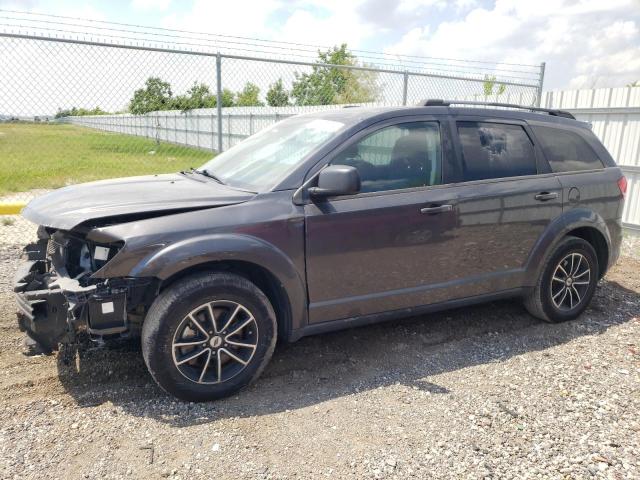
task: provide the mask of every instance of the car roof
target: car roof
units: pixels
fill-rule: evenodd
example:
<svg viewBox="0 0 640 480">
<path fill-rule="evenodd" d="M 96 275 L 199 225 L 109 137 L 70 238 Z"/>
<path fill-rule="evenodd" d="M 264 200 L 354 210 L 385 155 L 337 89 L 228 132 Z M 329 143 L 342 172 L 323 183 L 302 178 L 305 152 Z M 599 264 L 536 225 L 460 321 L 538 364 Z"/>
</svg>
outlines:
<svg viewBox="0 0 640 480">
<path fill-rule="evenodd" d="M 527 106 L 520 109 L 511 109 L 488 107 L 425 106 L 350 106 L 304 114 L 305 116 L 342 122 L 348 125 L 354 125 L 362 122 L 373 123 L 390 118 L 401 116 L 434 115 L 473 116 L 489 117 L 493 119 L 500 119 L 517 120 L 585 128 L 590 128 L 590 123 L 542 112 L 534 112 L 526 110 Z"/>
</svg>

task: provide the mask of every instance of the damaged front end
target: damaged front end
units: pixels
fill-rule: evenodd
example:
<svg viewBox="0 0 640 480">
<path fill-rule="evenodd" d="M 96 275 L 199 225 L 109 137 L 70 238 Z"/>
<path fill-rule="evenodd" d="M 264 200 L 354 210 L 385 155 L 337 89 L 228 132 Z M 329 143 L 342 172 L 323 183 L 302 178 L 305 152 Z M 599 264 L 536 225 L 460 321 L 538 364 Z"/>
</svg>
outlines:
<svg viewBox="0 0 640 480">
<path fill-rule="evenodd" d="M 41 227 L 38 232 L 39 241 L 24 248 L 27 259 L 17 271 L 14 286 L 18 308 L 18 322 L 20 329 L 39 345 L 40 349 L 47 352 L 57 349 L 60 343 L 74 343 L 78 332 L 86 331 L 92 339 L 101 340 L 106 337 L 127 335 L 138 330 L 148 306 L 157 292 L 156 280 L 149 278 L 95 278 L 94 273 L 98 271 L 116 255 L 122 244 L 100 245 L 90 241 L 81 235 L 63 231 L 52 231 Z"/>
</svg>

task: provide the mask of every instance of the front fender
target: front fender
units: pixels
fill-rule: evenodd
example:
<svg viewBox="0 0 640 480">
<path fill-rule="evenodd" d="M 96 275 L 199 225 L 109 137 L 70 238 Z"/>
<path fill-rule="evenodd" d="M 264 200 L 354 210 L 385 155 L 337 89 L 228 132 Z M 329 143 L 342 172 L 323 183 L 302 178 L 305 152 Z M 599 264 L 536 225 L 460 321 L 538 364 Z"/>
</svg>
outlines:
<svg viewBox="0 0 640 480">
<path fill-rule="evenodd" d="M 571 231 L 583 227 L 590 227 L 595 229 L 602 234 L 606 241 L 609 253 L 612 251 L 612 239 L 606 221 L 597 213 L 591 210 L 584 208 L 575 208 L 565 212 L 550 223 L 546 230 L 540 237 L 534 246 L 528 258 L 525 270 L 524 286 L 529 287 L 534 287 L 544 267 L 544 261 L 559 241 Z"/>
<path fill-rule="evenodd" d="M 129 276 L 136 277 L 153 277 L 163 280 L 192 267 L 212 262 L 223 261 L 241 261 L 257 265 L 267 270 L 277 278 L 288 297 L 291 311 L 293 329 L 299 328 L 306 323 L 306 290 L 303 279 L 290 258 L 275 246 L 258 238 L 241 234 L 211 234 L 186 239 L 170 244 L 150 253 L 131 269 Z"/>
</svg>

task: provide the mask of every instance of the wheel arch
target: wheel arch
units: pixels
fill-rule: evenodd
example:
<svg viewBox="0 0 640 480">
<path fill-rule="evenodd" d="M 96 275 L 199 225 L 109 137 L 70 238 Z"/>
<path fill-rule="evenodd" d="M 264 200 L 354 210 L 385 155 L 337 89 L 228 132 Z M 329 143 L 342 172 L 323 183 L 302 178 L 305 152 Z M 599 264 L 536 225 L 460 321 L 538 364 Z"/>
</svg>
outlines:
<svg viewBox="0 0 640 480">
<path fill-rule="evenodd" d="M 525 271 L 525 287 L 533 287 L 544 265 L 544 260 L 547 256 L 556 246 L 560 240 L 568 235 L 572 235 L 583 239 L 591 244 L 596 251 L 599 265 L 599 275 L 601 279 L 607 271 L 611 248 L 611 236 L 605 221 L 598 213 L 588 209 L 577 208 L 565 212 L 551 223 L 540 237 L 529 255 Z"/>
<path fill-rule="evenodd" d="M 291 303 L 287 291 L 275 275 L 264 267 L 254 263 L 241 260 L 218 260 L 199 263 L 178 271 L 169 277 L 161 281 L 159 288 L 160 292 L 183 278 L 199 273 L 212 272 L 219 272 L 232 273 L 243 277 L 255 284 L 268 298 L 276 314 L 279 338 L 287 340 L 290 336 L 292 321 Z"/>
<path fill-rule="evenodd" d="M 191 274 L 206 271 L 224 271 L 238 274 L 250 280 L 263 291 L 272 304 L 278 318 L 278 335 L 285 340 L 291 339 L 291 332 L 307 324 L 307 308 L 306 288 L 303 278 L 304 272 L 299 273 L 293 261 L 275 246 L 255 237 L 233 234 L 235 235 L 210 235 L 192 238 L 165 247 L 145 258 L 131 270 L 131 276 L 154 277 L 160 281 L 160 289 L 164 289 L 176 281 Z"/>
<path fill-rule="evenodd" d="M 609 259 L 609 248 L 605 236 L 596 228 L 592 226 L 581 226 L 573 229 L 567 232 L 564 236 L 574 236 L 582 239 L 588 242 L 594 249 L 597 255 L 598 263 L 599 278 L 602 278 L 606 272 Z"/>
</svg>

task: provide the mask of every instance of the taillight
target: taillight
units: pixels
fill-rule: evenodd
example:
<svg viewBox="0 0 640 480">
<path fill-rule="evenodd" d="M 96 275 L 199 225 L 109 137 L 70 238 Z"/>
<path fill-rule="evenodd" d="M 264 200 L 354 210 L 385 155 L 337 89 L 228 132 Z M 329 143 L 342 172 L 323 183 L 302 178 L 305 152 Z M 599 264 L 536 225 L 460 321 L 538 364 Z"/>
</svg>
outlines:
<svg viewBox="0 0 640 480">
<path fill-rule="evenodd" d="M 626 195 L 628 185 L 627 180 L 625 176 L 622 176 L 618 181 L 618 186 L 623 197 L 623 199 Z"/>
</svg>

